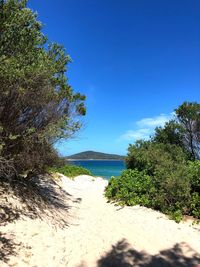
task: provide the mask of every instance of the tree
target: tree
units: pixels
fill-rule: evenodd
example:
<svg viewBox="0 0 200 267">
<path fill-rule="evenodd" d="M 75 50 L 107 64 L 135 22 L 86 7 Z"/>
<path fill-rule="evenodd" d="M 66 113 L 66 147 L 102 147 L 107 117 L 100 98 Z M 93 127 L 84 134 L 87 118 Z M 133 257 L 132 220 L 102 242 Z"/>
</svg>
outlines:
<svg viewBox="0 0 200 267">
<path fill-rule="evenodd" d="M 134 145 L 130 145 L 128 149 L 128 154 L 126 160 L 129 170 L 123 173 L 120 178 L 115 178 L 110 181 L 107 191 L 107 196 L 119 200 L 125 201 L 126 204 L 140 204 L 160 210 L 169 214 L 173 213 L 175 217 L 187 212 L 187 203 L 190 203 L 191 198 L 190 194 L 191 190 L 190 178 L 190 174 L 188 170 L 187 158 L 181 147 L 173 144 L 169 144 L 157 143 L 149 141 L 139 141 Z"/>
<path fill-rule="evenodd" d="M 127 167 L 131 169 L 136 169 L 140 171 L 144 171 L 145 170 L 148 175 L 154 175 L 157 171 L 158 167 L 162 167 L 164 169 L 168 172 L 173 171 L 173 167 L 169 169 L 169 165 L 174 166 L 178 164 L 181 165 L 181 164 L 185 165 L 187 158 L 181 147 L 177 146 L 173 144 L 169 144 L 157 143 L 149 141 L 137 141 L 136 144 L 129 145 L 126 160 Z"/>
<path fill-rule="evenodd" d="M 78 93 L 74 93 L 66 78 L 65 74 L 68 64 L 71 60 L 61 45 L 49 43 L 47 39 L 42 33 L 42 25 L 37 19 L 37 15 L 27 7 L 27 1 L 23 0 L 1 0 L 0 5 L 0 171 L 0 176 L 17 172 L 32 171 L 42 169 L 52 161 L 55 156 L 55 152 L 52 145 L 56 141 L 61 138 L 70 138 L 81 126 L 78 116 L 85 115 L 85 110 L 84 103 L 85 97 Z M 7 168 L 3 170 L 6 164 Z"/>
<path fill-rule="evenodd" d="M 175 120 L 172 120 L 166 123 L 164 127 L 157 127 L 155 130 L 155 134 L 152 139 L 153 142 L 168 144 L 166 143 L 173 144 L 180 146 L 188 155 L 190 159 L 200 159 L 200 104 L 193 102 L 185 102 L 175 110 L 176 116 Z"/>
<path fill-rule="evenodd" d="M 136 144 L 130 144 L 128 148 L 128 153 L 126 158 L 125 159 L 126 165 L 128 169 L 137 169 L 140 171 L 142 171 L 147 168 L 148 165 L 151 169 L 151 164 L 148 163 L 149 158 L 148 157 L 148 153 L 150 145 L 151 147 L 151 143 L 150 141 L 138 140 L 134 143 Z"/>
<path fill-rule="evenodd" d="M 184 130 L 184 143 L 186 147 L 190 152 L 194 160 L 195 159 L 199 159 L 200 157 L 200 104 L 196 102 L 185 102 L 175 110 L 178 122 Z"/>
<path fill-rule="evenodd" d="M 168 144 L 166 143 L 177 145 L 181 147 L 183 147 L 184 146 L 183 141 L 183 130 L 178 123 L 174 120 L 170 120 L 170 121 L 165 123 L 164 127 L 156 127 L 155 129 L 155 133 L 152 139 L 153 142 L 161 143 Z"/>
<path fill-rule="evenodd" d="M 163 127 L 159 127 L 155 129 L 155 135 L 148 141 L 138 140 L 134 145 L 129 145 L 128 152 L 126 159 L 126 163 L 129 170 L 123 174 L 118 178 L 113 178 L 109 184 L 106 193 L 109 198 L 120 201 L 124 201 L 128 204 L 140 204 L 158 209 L 171 215 L 176 221 L 180 221 L 182 214 L 190 214 L 200 219 L 200 181 L 199 177 L 200 173 L 200 142 L 200 104 L 193 102 L 185 102 L 175 110 L 176 114 L 176 118 L 166 123 Z M 148 175 L 151 179 L 151 183 L 146 186 L 143 180 L 144 175 Z"/>
<path fill-rule="evenodd" d="M 188 155 L 188 159 L 190 159 L 192 156 L 190 151 L 186 145 L 185 146 L 184 137 L 184 133 L 185 131 L 181 124 L 179 123 L 175 120 L 170 120 L 170 121 L 165 123 L 164 127 L 157 127 L 156 126 L 154 135 L 151 140 L 152 142 L 157 143 L 170 144 L 175 145 L 181 147 L 184 152 Z"/>
</svg>

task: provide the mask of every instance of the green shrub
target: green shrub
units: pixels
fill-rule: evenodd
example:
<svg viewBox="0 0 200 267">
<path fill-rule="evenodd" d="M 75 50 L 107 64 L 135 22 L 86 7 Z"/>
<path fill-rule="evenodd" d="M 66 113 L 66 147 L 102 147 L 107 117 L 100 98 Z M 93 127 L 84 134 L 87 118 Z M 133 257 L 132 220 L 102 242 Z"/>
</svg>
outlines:
<svg viewBox="0 0 200 267">
<path fill-rule="evenodd" d="M 200 160 L 195 160 L 197 161 L 189 162 L 189 169 L 188 169 L 190 177 L 191 182 L 192 192 L 198 192 L 200 195 Z"/>
<path fill-rule="evenodd" d="M 128 153 L 126 158 L 125 159 L 126 164 L 128 169 L 137 169 L 140 171 L 146 170 L 149 173 L 153 172 L 152 171 L 152 165 L 151 160 L 149 157 L 148 152 L 151 145 L 152 144 L 148 141 L 145 141 L 139 140 L 133 145 L 130 144 L 128 148 Z"/>
<path fill-rule="evenodd" d="M 65 165 L 63 166 L 57 167 L 53 167 L 48 170 L 51 172 L 58 172 L 68 177 L 73 178 L 79 175 L 88 175 L 93 176 L 92 173 L 88 170 L 82 167 L 73 165 Z"/>
<path fill-rule="evenodd" d="M 127 159 L 129 165 L 135 168 L 124 171 L 120 177 L 116 178 L 113 177 L 109 182 L 105 195 L 110 199 L 119 202 L 120 204 L 133 205 L 137 204 L 156 209 L 161 211 L 167 214 L 178 222 L 181 220 L 183 214 L 189 214 L 191 210 L 190 204 L 192 199 L 191 194 L 191 185 L 190 183 L 191 177 L 185 155 L 181 148 L 174 145 L 167 144 L 156 144 L 148 142 L 137 142 L 137 144 L 129 147 L 129 153 Z M 198 205 L 197 196 L 193 201 L 194 210 L 193 214 L 197 211 Z"/>
<path fill-rule="evenodd" d="M 148 175 L 153 175 L 158 166 L 167 165 L 164 163 L 171 161 L 173 166 L 173 162 L 182 164 L 186 165 L 186 162 L 187 156 L 184 152 L 181 147 L 171 144 L 156 143 L 148 141 L 143 141 L 139 140 L 133 145 L 129 145 L 128 152 L 126 159 L 126 162 L 127 168 L 133 169 L 137 169 L 141 171 L 145 170 Z"/>
<path fill-rule="evenodd" d="M 110 200 L 116 201 L 120 204 L 125 205 L 141 205 L 159 210 L 165 213 L 171 215 L 169 216 L 177 221 L 182 217 L 182 215 L 187 208 L 186 204 L 189 203 L 190 195 L 190 184 L 184 181 L 184 178 L 181 176 L 182 172 L 177 172 L 173 177 L 167 176 L 163 177 L 163 182 L 158 184 L 155 178 L 148 175 L 144 172 L 141 172 L 135 169 L 133 170 L 129 169 L 124 171 L 120 177 L 112 177 L 110 180 L 105 192 L 105 196 Z M 197 207 L 196 201 L 194 205 Z"/>
<path fill-rule="evenodd" d="M 188 171 L 190 177 L 191 189 L 191 195 L 190 210 L 190 214 L 199 219 L 200 219 L 200 161 L 198 160 L 194 161 L 191 161 L 189 162 Z"/>
<path fill-rule="evenodd" d="M 178 224 L 182 219 L 183 218 L 182 211 L 180 210 L 176 210 L 176 211 L 169 213 L 169 215 L 171 219 L 176 221 Z"/>
<path fill-rule="evenodd" d="M 151 195 L 155 190 L 152 181 L 151 177 L 147 175 L 143 172 L 141 172 L 137 170 L 133 170 L 129 169 L 124 171 L 121 176 L 117 178 L 113 177 L 109 180 L 109 183 L 106 189 L 105 195 L 108 199 L 116 201 L 120 203 L 120 204 L 135 205 L 140 205 L 151 206 Z"/>
<path fill-rule="evenodd" d="M 177 212 L 175 211 L 180 210 L 184 213 L 185 210 L 187 210 L 187 205 L 190 200 L 190 193 L 191 189 L 189 176 L 186 162 L 181 163 L 173 160 L 169 158 L 164 161 L 161 160 L 156 166 L 154 171 L 153 178 L 154 184 L 156 188 L 156 193 L 153 205 L 153 207 L 160 210 L 165 213 L 172 212 Z"/>
<path fill-rule="evenodd" d="M 197 218 L 200 219 L 200 194 L 197 192 L 193 192 L 191 196 L 192 196 L 191 201 L 190 207 L 191 209 L 191 215 L 192 215 Z"/>
<path fill-rule="evenodd" d="M 152 207 L 159 210 L 163 212 L 173 212 L 179 210 L 186 210 L 185 206 L 190 198 L 190 180 L 188 172 L 187 164 L 186 155 L 180 147 L 171 144 L 155 143 L 143 141 L 139 141 L 134 145 L 129 145 L 128 155 L 126 159 L 127 164 L 129 168 L 137 169 L 140 171 L 144 170 L 147 174 L 151 176 L 155 191 L 154 197 L 151 202 Z"/>
<path fill-rule="evenodd" d="M 195 102 L 191 103 L 185 102 L 179 108 L 175 110 L 177 116 L 175 120 L 170 121 L 165 124 L 164 128 L 160 127 L 155 129 L 155 135 L 149 141 L 139 140 L 128 147 L 128 153 L 126 159 L 127 168 L 131 169 L 124 173 L 118 178 L 112 178 L 106 190 L 106 196 L 110 199 L 130 205 L 139 204 L 159 210 L 167 214 L 176 221 L 179 222 L 183 215 L 192 215 L 197 218 L 200 218 L 200 162 L 199 145 L 200 140 L 199 113 L 200 104 Z M 191 123 L 194 127 L 191 130 Z M 147 182 L 149 177 L 149 185 Z"/>
<path fill-rule="evenodd" d="M 85 110 L 84 103 L 85 97 L 79 93 L 74 91 L 68 83 L 66 72 L 68 65 L 71 61 L 70 56 L 65 53 L 64 47 L 55 43 L 50 42 L 47 37 L 43 35 L 42 25 L 38 18 L 37 14 L 30 9 L 27 0 L 2 0 L 0 3 L 0 156 L 1 160 L 0 165 L 0 178 L 5 178 L 5 176 L 10 179 L 24 173 L 29 173 L 34 176 L 53 164 L 56 156 L 53 145 L 57 140 L 70 138 L 81 126 L 80 116 L 85 115 Z"/>
</svg>

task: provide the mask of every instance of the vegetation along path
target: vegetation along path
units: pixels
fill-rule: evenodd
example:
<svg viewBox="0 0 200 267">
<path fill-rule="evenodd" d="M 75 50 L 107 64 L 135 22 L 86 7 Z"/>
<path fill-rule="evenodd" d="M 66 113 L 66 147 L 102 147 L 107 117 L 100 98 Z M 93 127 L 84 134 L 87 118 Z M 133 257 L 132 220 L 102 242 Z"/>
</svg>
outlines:
<svg viewBox="0 0 200 267">
<path fill-rule="evenodd" d="M 15 236 L 14 244 L 7 242 L 3 242 L 4 253 L 0 256 L 4 257 L 4 261 L 0 260 L 1 266 L 21 266 L 40 267 L 47 266 L 51 267 L 56 266 L 83 267 L 108 267 L 112 266 L 127 267 L 133 266 L 142 267 L 151 267 L 172 266 L 181 267 L 200 266 L 200 228 L 197 224 L 192 226 L 191 222 L 182 222 L 178 224 L 160 213 L 146 208 L 137 206 L 133 207 L 121 207 L 107 202 L 104 196 L 104 189 L 108 182 L 100 178 L 95 178 L 86 175 L 76 177 L 74 181 L 63 176 L 59 183 L 64 190 L 62 193 L 66 191 L 66 198 L 68 205 L 68 210 L 66 215 L 68 219 L 68 227 L 52 227 L 50 218 L 47 221 L 38 219 L 25 217 L 1 227 L 2 240 L 10 240 Z M 57 214 L 62 221 L 62 209 L 56 208 Z M 11 248 L 13 248 L 13 255 L 6 255 L 6 248 L 11 254 Z M 59 196 L 57 192 L 57 204 Z"/>
<path fill-rule="evenodd" d="M 80 199 L 79 209 L 73 225 L 68 228 L 67 232 L 69 248 L 67 251 L 67 260 L 68 266 L 125 266 L 196 266 L 200 265 L 200 258 L 198 254 L 200 251 L 200 228 L 190 226 L 189 223 L 182 223 L 178 224 L 160 213 L 149 209 L 137 206 L 133 207 L 126 207 L 122 208 L 113 204 L 108 203 L 103 194 L 107 181 L 100 179 L 93 181 L 87 176 L 81 176 L 72 181 L 63 179 L 63 187 L 71 194 L 75 197 Z"/>
</svg>

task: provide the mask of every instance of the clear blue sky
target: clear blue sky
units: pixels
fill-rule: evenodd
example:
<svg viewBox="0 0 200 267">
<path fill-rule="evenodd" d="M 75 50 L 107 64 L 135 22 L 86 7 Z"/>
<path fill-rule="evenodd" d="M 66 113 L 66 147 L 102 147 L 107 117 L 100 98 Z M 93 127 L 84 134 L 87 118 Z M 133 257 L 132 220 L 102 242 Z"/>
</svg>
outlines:
<svg viewBox="0 0 200 267">
<path fill-rule="evenodd" d="M 79 91 L 87 96 L 87 114 L 83 121 L 84 125 L 83 129 L 79 132 L 74 140 L 60 143 L 56 146 L 63 156 L 86 150 L 93 150 L 113 153 L 126 154 L 127 145 L 134 142 L 139 137 L 147 138 L 155 126 L 162 125 L 170 117 L 173 110 L 184 101 L 200 101 L 200 0 L 194 0 L 108 0 L 50 0 L 46 1 L 30 0 L 29 7 L 38 12 L 39 18 L 44 24 L 44 33 L 48 35 L 49 39 L 64 45 L 74 62 L 69 67 L 67 75 L 70 83 L 75 91 Z"/>
</svg>

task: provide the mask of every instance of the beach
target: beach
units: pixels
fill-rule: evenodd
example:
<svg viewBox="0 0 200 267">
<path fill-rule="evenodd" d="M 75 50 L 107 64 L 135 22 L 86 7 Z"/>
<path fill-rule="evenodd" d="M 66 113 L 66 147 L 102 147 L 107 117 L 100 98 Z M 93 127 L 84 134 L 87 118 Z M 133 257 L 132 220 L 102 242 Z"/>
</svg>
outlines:
<svg viewBox="0 0 200 267">
<path fill-rule="evenodd" d="M 95 178 L 85 175 L 79 176 L 72 180 L 60 174 L 60 179 L 57 180 L 55 185 L 57 189 L 62 191 L 62 196 L 66 193 L 66 201 L 68 208 L 56 210 L 59 220 L 65 222 L 61 227 L 52 223 L 52 219 L 29 218 L 25 216 L 0 227 L 1 237 L 1 255 L 0 266 L 37 267 L 53 267 L 57 266 L 82 267 L 104 267 L 117 266 L 127 267 L 131 266 L 148 267 L 165 267 L 172 266 L 181 267 L 200 266 L 200 226 L 196 224 L 192 224 L 192 220 L 184 221 L 178 224 L 163 214 L 154 210 L 139 206 L 129 207 L 121 207 L 112 203 L 108 203 L 104 195 L 104 191 L 108 181 L 101 178 Z M 2 238 L 11 241 L 6 243 Z"/>
</svg>

